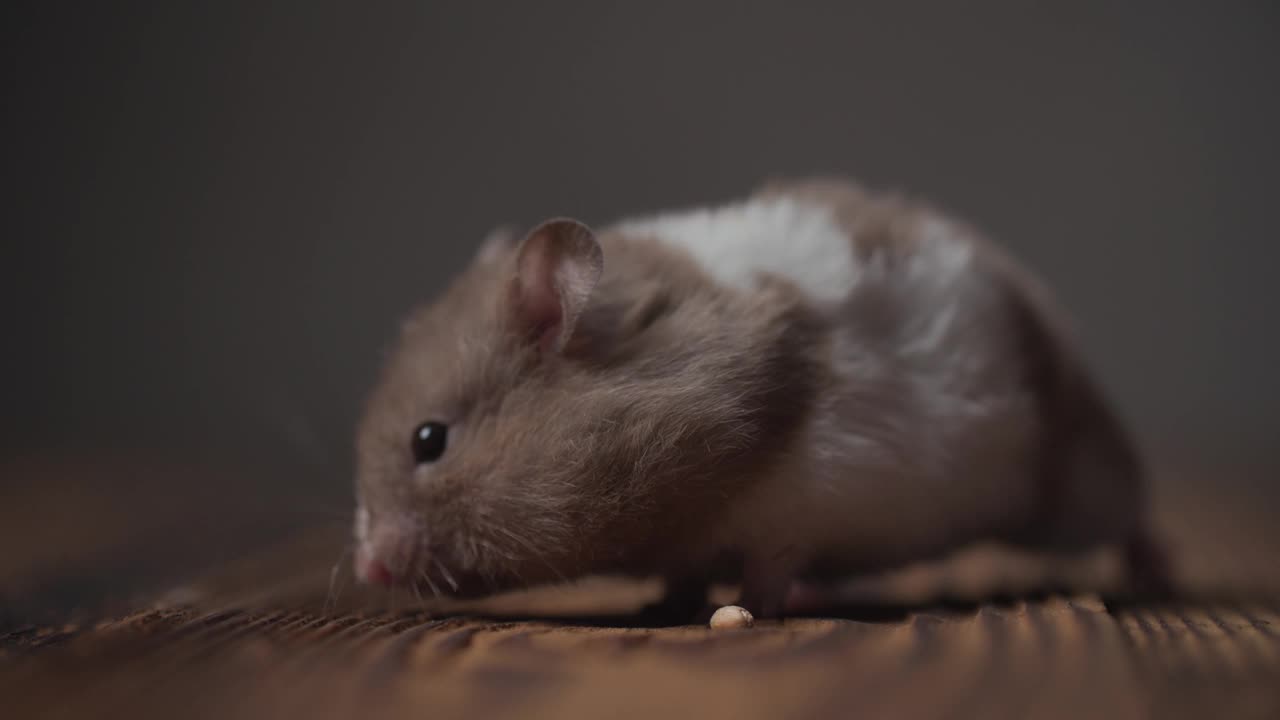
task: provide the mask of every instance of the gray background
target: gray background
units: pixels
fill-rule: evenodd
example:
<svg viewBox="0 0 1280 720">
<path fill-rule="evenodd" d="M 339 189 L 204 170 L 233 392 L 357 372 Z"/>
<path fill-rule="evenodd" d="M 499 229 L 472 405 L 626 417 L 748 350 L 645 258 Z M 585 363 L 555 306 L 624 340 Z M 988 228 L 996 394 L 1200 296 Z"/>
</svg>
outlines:
<svg viewBox="0 0 1280 720">
<path fill-rule="evenodd" d="M 188 3 L 5 3 L 3 14 L 3 337 L 2 445 L 6 454 L 76 454 L 108 448 L 176 455 L 230 467 L 291 469 L 318 494 L 346 497 L 351 423 L 400 313 L 441 286 L 491 225 L 567 213 L 598 223 L 624 213 L 732 198 L 772 174 L 849 173 L 875 186 L 918 193 L 978 224 L 1046 277 L 1078 319 L 1089 356 L 1150 448 L 1261 469 L 1278 466 L 1276 293 L 1280 14 L 1274 2 L 1238 3 L 860 3 L 583 3 L 573 7 L 539 3 L 272 4 L 220 1 L 198 9 Z"/>
</svg>

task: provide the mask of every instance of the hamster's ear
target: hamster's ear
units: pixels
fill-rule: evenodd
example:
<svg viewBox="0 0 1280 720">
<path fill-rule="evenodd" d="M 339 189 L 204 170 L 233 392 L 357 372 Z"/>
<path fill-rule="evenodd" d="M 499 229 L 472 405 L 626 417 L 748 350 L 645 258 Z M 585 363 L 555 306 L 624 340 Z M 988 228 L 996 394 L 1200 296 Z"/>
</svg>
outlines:
<svg viewBox="0 0 1280 720">
<path fill-rule="evenodd" d="M 511 289 L 515 321 L 520 331 L 536 341 L 544 352 L 560 352 L 565 346 L 603 271 L 603 252 L 594 234 L 586 225 L 572 219 L 558 218 L 544 222 L 532 230 L 522 241 L 517 258 L 517 274 Z"/>
<path fill-rule="evenodd" d="M 481 243 L 475 255 L 475 262 L 483 264 L 494 262 L 516 246 L 520 237 L 516 228 L 509 225 L 504 225 L 495 228 L 489 232 Z"/>
</svg>

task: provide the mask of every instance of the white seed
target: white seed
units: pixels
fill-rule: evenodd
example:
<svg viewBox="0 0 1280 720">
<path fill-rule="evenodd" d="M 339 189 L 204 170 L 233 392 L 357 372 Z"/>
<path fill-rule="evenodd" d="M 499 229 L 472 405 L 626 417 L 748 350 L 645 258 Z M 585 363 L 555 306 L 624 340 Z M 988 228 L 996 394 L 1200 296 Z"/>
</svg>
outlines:
<svg viewBox="0 0 1280 720">
<path fill-rule="evenodd" d="M 719 607 L 710 618 L 710 627 L 714 629 L 737 629 L 753 627 L 754 619 L 751 613 L 744 608 L 734 605 Z"/>
</svg>

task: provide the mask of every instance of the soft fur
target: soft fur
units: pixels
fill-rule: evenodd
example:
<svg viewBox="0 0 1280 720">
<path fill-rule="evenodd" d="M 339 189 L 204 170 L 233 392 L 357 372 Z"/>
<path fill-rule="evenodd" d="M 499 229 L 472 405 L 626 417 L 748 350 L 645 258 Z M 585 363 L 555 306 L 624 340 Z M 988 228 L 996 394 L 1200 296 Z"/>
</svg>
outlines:
<svg viewBox="0 0 1280 720">
<path fill-rule="evenodd" d="M 874 196 L 842 180 L 815 179 L 771 185 L 727 209 L 624 222 L 595 234 L 568 219 L 544 223 L 524 238 L 500 231 L 486 241 L 473 264 L 442 296 L 410 317 L 358 431 L 358 567 L 366 578 L 375 563 L 396 579 L 460 593 L 482 592 L 597 573 L 660 574 L 680 586 L 697 588 L 726 557 L 744 581 L 744 601 L 756 615 L 776 615 L 792 578 L 859 573 L 930 556 L 982 538 L 1070 549 L 1143 539 L 1141 475 L 1129 443 L 1080 365 L 1061 320 L 1042 287 L 1005 255 L 958 222 L 902 198 Z M 450 424 L 448 449 L 438 462 L 416 467 L 408 446 L 413 429 L 428 419 Z"/>
</svg>

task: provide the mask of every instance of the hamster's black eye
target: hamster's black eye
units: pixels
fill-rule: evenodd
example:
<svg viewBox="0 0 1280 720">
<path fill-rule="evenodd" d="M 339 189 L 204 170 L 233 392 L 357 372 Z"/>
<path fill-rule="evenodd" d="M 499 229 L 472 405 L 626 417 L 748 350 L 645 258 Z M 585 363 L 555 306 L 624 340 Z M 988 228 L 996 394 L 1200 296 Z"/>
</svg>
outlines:
<svg viewBox="0 0 1280 720">
<path fill-rule="evenodd" d="M 416 462 L 420 464 L 434 462 L 445 452 L 448 426 L 439 422 L 425 422 L 414 431 L 411 442 L 412 451 Z"/>
</svg>

